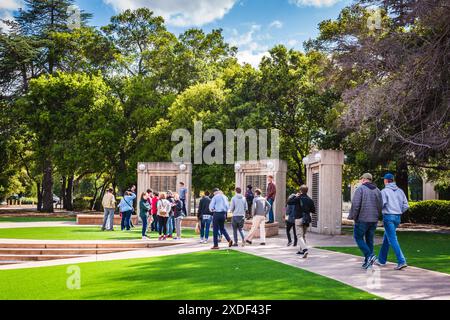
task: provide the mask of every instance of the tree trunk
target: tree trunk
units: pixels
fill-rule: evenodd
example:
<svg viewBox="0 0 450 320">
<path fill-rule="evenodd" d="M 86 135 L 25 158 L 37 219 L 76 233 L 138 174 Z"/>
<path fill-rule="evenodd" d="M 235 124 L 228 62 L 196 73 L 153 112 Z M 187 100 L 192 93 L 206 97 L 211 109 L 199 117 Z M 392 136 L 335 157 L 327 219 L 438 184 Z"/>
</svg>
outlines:
<svg viewBox="0 0 450 320">
<path fill-rule="evenodd" d="M 67 187 L 65 195 L 66 196 L 65 198 L 66 210 L 71 211 L 73 211 L 73 187 L 74 177 L 72 174 L 67 180 Z"/>
<path fill-rule="evenodd" d="M 400 160 L 398 160 L 396 166 L 396 182 L 398 187 L 403 190 L 407 198 L 409 199 L 408 184 L 408 167 L 406 161 Z"/>
<path fill-rule="evenodd" d="M 60 195 L 60 200 L 61 200 L 63 205 L 63 209 L 67 209 L 66 204 L 66 195 L 65 197 L 66 191 L 66 176 L 63 176 L 62 179 Z"/>
<path fill-rule="evenodd" d="M 53 179 L 52 175 L 53 171 L 52 164 L 51 160 L 47 159 L 44 163 L 43 178 L 42 188 L 43 206 L 43 211 L 49 213 L 50 213 L 54 212 L 53 199 Z"/>
<path fill-rule="evenodd" d="M 41 183 L 39 182 L 36 183 L 37 187 L 37 209 L 39 212 L 42 211 L 42 192 Z"/>
</svg>

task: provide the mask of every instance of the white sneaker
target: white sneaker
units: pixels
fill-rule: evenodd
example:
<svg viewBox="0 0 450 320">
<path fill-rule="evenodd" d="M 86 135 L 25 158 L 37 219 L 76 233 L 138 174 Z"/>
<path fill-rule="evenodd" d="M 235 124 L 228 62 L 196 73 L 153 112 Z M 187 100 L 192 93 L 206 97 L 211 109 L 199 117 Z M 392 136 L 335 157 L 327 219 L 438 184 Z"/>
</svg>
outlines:
<svg viewBox="0 0 450 320">
<path fill-rule="evenodd" d="M 142 240 L 149 240 L 151 239 L 145 236 L 144 237 L 143 235 Z"/>
</svg>

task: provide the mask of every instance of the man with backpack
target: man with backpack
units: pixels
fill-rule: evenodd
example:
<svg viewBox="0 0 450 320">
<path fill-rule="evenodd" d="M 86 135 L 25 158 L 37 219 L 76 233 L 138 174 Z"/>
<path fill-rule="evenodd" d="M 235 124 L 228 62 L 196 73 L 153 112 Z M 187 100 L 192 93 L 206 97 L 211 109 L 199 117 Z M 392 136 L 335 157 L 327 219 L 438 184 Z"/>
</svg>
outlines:
<svg viewBox="0 0 450 320">
<path fill-rule="evenodd" d="M 311 214 L 316 212 L 314 201 L 307 195 L 308 191 L 308 187 L 305 185 L 300 186 L 300 193 L 298 196 L 298 208 L 296 217 L 295 222 L 297 228 L 299 244 L 299 250 L 296 254 L 302 255 L 303 258 L 307 258 L 308 254 L 308 250 L 306 242 L 306 234 L 310 224 L 312 220 Z"/>
<path fill-rule="evenodd" d="M 298 242 L 295 225 L 295 221 L 298 210 L 299 196 L 298 194 L 294 194 L 290 195 L 287 201 L 286 210 L 286 218 L 285 216 L 286 224 L 286 232 L 288 240 L 288 242 L 287 246 L 291 246 L 292 245 L 291 230 L 293 230 L 294 242 L 294 247 L 296 247 Z"/>
</svg>

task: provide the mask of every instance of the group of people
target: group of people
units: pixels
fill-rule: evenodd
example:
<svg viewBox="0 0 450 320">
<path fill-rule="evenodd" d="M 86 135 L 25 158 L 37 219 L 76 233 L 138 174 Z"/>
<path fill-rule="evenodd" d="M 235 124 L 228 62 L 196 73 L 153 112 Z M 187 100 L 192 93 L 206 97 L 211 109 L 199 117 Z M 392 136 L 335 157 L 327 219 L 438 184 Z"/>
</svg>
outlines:
<svg viewBox="0 0 450 320">
<path fill-rule="evenodd" d="M 390 247 L 392 247 L 397 259 L 397 263 L 396 270 L 401 270 L 407 267 L 407 263 L 402 251 L 396 234 L 396 230 L 401 221 L 401 215 L 408 210 L 409 207 L 407 198 L 404 192 L 395 183 L 393 174 L 388 173 L 383 177 L 385 187 L 381 192 L 373 182 L 373 177 L 371 173 L 366 173 L 361 176 L 361 186 L 356 189 L 352 200 L 352 204 L 348 218 L 354 221 L 354 238 L 364 257 L 363 269 L 368 269 L 374 264 L 380 266 L 385 266 Z M 383 219 L 384 233 L 383 242 L 378 257 L 374 254 L 374 238 L 379 218 L 382 214 Z"/>
<path fill-rule="evenodd" d="M 276 187 L 273 181 L 273 176 L 269 175 L 268 178 L 266 197 L 262 197 L 262 192 L 259 188 L 254 191 L 252 186 L 248 184 L 245 196 L 242 193 L 242 189 L 238 187 L 235 190 L 235 194 L 230 201 L 220 189 L 216 188 L 212 191 L 212 195 L 209 191 L 205 192 L 199 203 L 198 213 L 198 217 L 200 228 L 200 243 L 207 243 L 209 239 L 210 227 L 212 223 L 213 226 L 213 250 L 219 249 L 218 243 L 224 236 L 230 247 L 239 245 L 238 234 L 241 239 L 241 245 L 251 244 L 259 229 L 260 235 L 261 245 L 265 245 L 265 230 L 266 216 L 268 216 L 268 223 L 274 223 L 273 203 L 275 199 L 276 191 Z M 233 231 L 233 238 L 232 240 L 225 228 L 225 223 L 229 211 L 233 214 L 231 223 Z M 252 226 L 247 236 L 244 235 L 244 225 L 246 218 L 252 217 Z"/>
<path fill-rule="evenodd" d="M 187 190 L 183 182 L 180 182 L 179 193 L 169 190 L 164 193 L 154 192 L 150 189 L 140 195 L 138 204 L 139 212 L 139 216 L 142 221 L 142 240 L 149 240 L 147 234 L 149 230 L 154 231 L 159 233 L 159 240 L 165 240 L 170 237 L 176 240 L 181 239 L 181 220 L 187 215 L 186 206 L 186 200 Z M 134 212 L 136 196 L 136 186 L 133 186 L 125 192 L 118 206 L 121 217 L 121 230 L 130 230 L 133 225 L 131 218 Z M 108 189 L 103 197 L 102 204 L 104 208 L 104 215 L 102 231 L 114 231 L 114 214 L 116 206 L 116 201 L 112 189 Z M 173 238 L 173 233 L 177 234 Z"/>
</svg>

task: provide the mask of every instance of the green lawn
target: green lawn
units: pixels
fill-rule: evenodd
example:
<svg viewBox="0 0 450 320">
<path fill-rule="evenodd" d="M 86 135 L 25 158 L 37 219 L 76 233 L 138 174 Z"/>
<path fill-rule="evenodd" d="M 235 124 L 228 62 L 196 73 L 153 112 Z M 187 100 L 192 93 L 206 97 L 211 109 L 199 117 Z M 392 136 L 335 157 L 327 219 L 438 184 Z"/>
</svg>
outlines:
<svg viewBox="0 0 450 320">
<path fill-rule="evenodd" d="M 58 221 L 76 221 L 76 217 L 20 217 L 16 216 L 14 217 L 0 216 L 0 223 L 5 222 L 37 222 Z"/>
<path fill-rule="evenodd" d="M 21 239 L 52 240 L 135 240 L 141 238 L 141 226 L 137 226 L 133 229 L 129 231 L 120 231 L 120 227 L 116 227 L 116 231 L 107 232 L 107 231 L 102 232 L 99 227 L 69 226 L 63 226 L 59 227 L 41 227 L 19 228 L 0 228 L 0 238 Z M 182 233 L 182 237 L 190 238 L 199 236 L 191 229 L 183 229 Z M 156 238 L 158 237 L 157 233 L 153 232 L 149 234 L 150 238 Z"/>
<path fill-rule="evenodd" d="M 66 284 L 68 277 L 67 266 L 42 267 L 29 269 L 0 270 L 0 281 L 2 288 L 0 292 L 0 299 L 50 299 L 54 300 L 67 299 L 86 299 L 90 300 L 103 299 L 141 299 L 162 300 L 185 299 L 189 300 L 270 299 L 280 300 L 337 299 L 353 300 L 360 299 L 380 299 L 380 298 L 334 280 L 274 261 L 231 250 L 223 250 L 150 258 L 88 263 L 79 264 L 81 284 L 79 290 L 68 290 Z"/>
<path fill-rule="evenodd" d="M 416 231 L 412 232 L 408 231 L 401 231 L 397 233 L 401 247 L 409 265 L 450 274 L 450 234 L 442 234 Z M 357 255 L 361 255 L 360 250 L 356 247 L 325 247 L 324 249 Z M 395 254 L 391 248 L 388 258 L 388 261 L 396 263 Z M 375 247 L 375 254 L 379 254 L 380 244 Z M 383 231 L 377 230 L 377 235 L 383 236 Z"/>
</svg>

